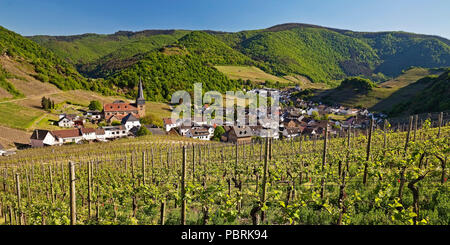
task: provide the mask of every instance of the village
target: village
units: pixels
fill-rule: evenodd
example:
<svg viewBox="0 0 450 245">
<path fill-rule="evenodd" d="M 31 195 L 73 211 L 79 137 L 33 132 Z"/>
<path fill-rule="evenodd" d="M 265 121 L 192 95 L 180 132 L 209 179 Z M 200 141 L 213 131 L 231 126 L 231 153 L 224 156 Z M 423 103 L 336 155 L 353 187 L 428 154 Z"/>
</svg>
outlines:
<svg viewBox="0 0 450 245">
<path fill-rule="evenodd" d="M 247 122 L 251 119 L 259 119 L 257 125 L 251 126 L 238 126 L 233 123 L 220 126 L 213 121 L 201 120 L 193 121 L 187 124 L 182 120 L 175 121 L 170 118 L 163 118 L 163 129 L 153 125 L 143 124 L 140 119 L 145 116 L 145 101 L 142 81 L 139 81 L 138 94 L 135 103 L 128 103 L 122 100 L 117 100 L 112 103 L 104 104 L 102 112 L 98 110 L 86 111 L 83 115 L 67 114 L 60 114 L 59 119 L 56 123 L 59 127 L 67 129 L 55 130 L 35 129 L 31 135 L 29 147 L 57 146 L 67 144 L 76 144 L 112 141 L 120 138 L 135 137 L 139 136 L 141 128 L 145 127 L 146 134 L 179 136 L 206 141 L 212 140 L 230 143 L 247 143 L 257 138 L 292 139 L 303 136 L 313 137 L 323 135 L 328 124 L 328 134 L 336 136 L 344 129 L 351 127 L 357 129 L 366 129 L 371 117 L 380 120 L 386 115 L 370 113 L 367 109 L 348 108 L 341 106 L 329 106 L 293 97 L 292 94 L 302 90 L 299 86 L 281 91 L 270 88 L 254 89 L 249 93 L 266 93 L 277 92 L 280 96 L 280 107 L 271 106 L 267 112 L 245 109 L 245 118 Z M 10 155 L 16 153 L 13 151 L 7 151 L 0 144 L 0 155 Z M 211 108 L 207 103 L 201 109 L 202 113 L 207 113 Z M 278 122 L 269 119 L 273 112 L 277 113 Z M 85 127 L 87 121 L 98 127 Z M 225 108 L 224 115 L 228 112 Z M 248 125 L 244 123 L 237 125 Z"/>
</svg>

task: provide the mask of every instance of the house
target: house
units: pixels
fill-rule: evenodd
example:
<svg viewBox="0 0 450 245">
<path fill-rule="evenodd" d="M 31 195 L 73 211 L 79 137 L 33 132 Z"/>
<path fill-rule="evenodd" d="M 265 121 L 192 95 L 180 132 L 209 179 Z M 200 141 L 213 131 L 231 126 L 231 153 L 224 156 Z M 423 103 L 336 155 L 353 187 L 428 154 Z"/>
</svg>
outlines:
<svg viewBox="0 0 450 245">
<path fill-rule="evenodd" d="M 308 135 L 316 135 L 318 134 L 317 130 L 319 130 L 315 127 L 308 127 L 303 130 L 303 134 Z"/>
<path fill-rule="evenodd" d="M 178 128 L 180 129 L 178 130 L 180 135 L 182 136 L 186 136 L 186 135 L 191 128 L 193 127 L 189 126 L 186 126 L 182 125 Z"/>
<path fill-rule="evenodd" d="M 145 101 L 143 87 L 142 82 L 140 79 L 138 89 L 138 95 L 136 99 L 135 103 L 127 103 L 121 100 L 115 101 L 109 104 L 105 104 L 103 108 L 103 118 L 108 122 L 116 121 L 120 121 L 129 114 L 133 114 L 133 116 L 137 118 L 141 118 L 145 116 Z"/>
<path fill-rule="evenodd" d="M 58 126 L 60 127 L 71 128 L 75 126 L 81 126 L 84 124 L 84 120 L 78 116 L 73 114 L 65 115 L 67 114 L 60 114 L 59 116 L 60 118 L 58 122 Z"/>
<path fill-rule="evenodd" d="M 80 129 L 70 129 L 68 130 L 59 130 L 51 131 L 51 134 L 55 137 L 56 141 L 56 144 L 78 143 L 83 140 L 83 137 Z"/>
<path fill-rule="evenodd" d="M 97 129 L 95 130 L 96 138 L 97 141 L 106 141 L 106 133 L 104 129 L 100 128 L 101 129 Z"/>
<path fill-rule="evenodd" d="M 110 126 L 102 127 L 103 131 L 104 129 L 105 134 L 104 138 L 107 139 L 115 139 L 124 137 L 128 136 L 128 130 L 122 125 L 118 126 Z"/>
<path fill-rule="evenodd" d="M 300 136 L 302 132 L 302 129 L 297 127 L 292 127 L 294 128 L 285 128 L 282 133 L 282 134 L 284 137 L 289 139 Z"/>
<path fill-rule="evenodd" d="M 164 127 L 166 131 L 167 132 L 168 132 L 173 128 L 175 128 L 179 126 L 181 124 L 177 121 L 174 121 L 170 118 L 163 118 Z"/>
<path fill-rule="evenodd" d="M 211 136 L 209 131 L 207 128 L 199 127 L 194 127 L 196 128 L 192 128 L 187 132 L 186 137 L 203 140 L 210 140 Z"/>
<path fill-rule="evenodd" d="M 251 142 L 252 137 L 253 133 L 251 128 L 247 126 L 233 126 L 222 136 L 222 140 L 233 143 L 247 143 Z"/>
<path fill-rule="evenodd" d="M 35 129 L 30 139 L 31 148 L 32 147 L 38 147 L 51 146 L 57 144 L 57 142 L 56 138 L 50 131 L 46 130 Z"/>
<path fill-rule="evenodd" d="M 90 119 L 92 121 L 101 120 L 102 116 L 102 112 L 100 112 L 96 110 L 94 111 L 87 111 L 85 115 L 86 115 L 86 117 Z"/>
<path fill-rule="evenodd" d="M 92 141 L 97 139 L 97 130 L 93 128 L 81 128 L 80 131 L 83 139 L 88 141 Z"/>
<path fill-rule="evenodd" d="M 139 129 L 141 126 L 139 119 L 138 119 L 130 113 L 125 117 L 122 119 L 121 123 L 128 131 L 135 127 L 137 127 Z"/>
<path fill-rule="evenodd" d="M 175 128 L 171 128 L 168 132 L 167 130 L 167 135 L 176 136 L 180 136 L 180 135 L 177 129 Z"/>
</svg>

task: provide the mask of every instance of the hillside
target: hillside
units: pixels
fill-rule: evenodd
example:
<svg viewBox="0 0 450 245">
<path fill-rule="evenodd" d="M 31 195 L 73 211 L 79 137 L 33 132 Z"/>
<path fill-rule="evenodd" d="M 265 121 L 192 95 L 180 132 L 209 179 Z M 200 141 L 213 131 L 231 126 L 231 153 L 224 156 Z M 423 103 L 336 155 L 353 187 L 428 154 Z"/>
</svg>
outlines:
<svg viewBox="0 0 450 245">
<path fill-rule="evenodd" d="M 415 113 L 436 112 L 445 111 L 450 110 L 450 69 L 438 76 L 436 75 L 424 77 L 415 83 L 424 87 L 420 92 L 413 96 L 408 97 L 404 102 L 396 104 L 390 112 L 391 115 L 406 115 Z M 413 84 L 407 87 L 407 88 L 413 85 Z"/>
<path fill-rule="evenodd" d="M 206 65 L 253 66 L 268 74 L 280 77 L 303 77 L 315 83 L 326 83 L 334 86 L 336 82 L 350 76 L 361 76 L 376 81 L 385 81 L 400 74 L 411 66 L 434 68 L 450 66 L 450 41 L 441 37 L 400 32 L 384 32 L 374 33 L 356 32 L 305 24 L 290 23 L 275 26 L 265 29 L 236 32 L 232 33 L 211 31 L 167 30 L 149 30 L 137 32 L 129 32 L 123 31 L 108 35 L 89 34 L 63 37 L 39 36 L 29 37 L 33 40 L 55 52 L 58 56 L 76 66 L 79 72 L 88 77 L 108 79 L 136 64 L 147 57 L 147 53 L 173 47 L 179 47 Z M 172 64 L 180 67 L 168 69 L 179 70 L 186 64 Z"/>
<path fill-rule="evenodd" d="M 316 90 L 312 99 L 330 104 L 341 104 L 346 106 L 370 108 L 370 110 L 388 113 L 392 110 L 394 106 L 405 101 L 419 93 L 426 88 L 426 84 L 417 82 L 421 78 L 431 75 L 438 75 L 444 73 L 443 69 L 412 68 L 405 71 L 400 76 L 385 82 L 377 84 L 372 88 L 364 93 L 358 93 L 354 88 L 348 87 L 344 88 L 340 87 L 334 89 L 324 90 Z"/>
<path fill-rule="evenodd" d="M 120 31 L 110 35 L 89 34 L 70 36 L 38 36 L 28 37 L 32 40 L 52 50 L 60 57 L 73 64 L 86 64 L 91 62 L 98 61 L 108 58 L 127 58 L 143 52 L 147 52 L 151 50 L 160 48 L 177 40 L 191 31 L 165 30 L 148 30 L 146 31 L 136 32 Z"/>
<path fill-rule="evenodd" d="M 87 82 L 85 78 L 78 73 L 74 67 L 51 52 L 32 41 L 4 28 L 0 26 L 0 58 L 10 60 L 24 66 L 31 68 L 31 75 L 36 79 L 43 82 L 47 82 L 53 84 L 59 88 L 64 90 L 75 89 L 88 89 L 92 87 L 92 84 Z M 14 90 L 5 79 L 1 79 L 2 88 L 10 92 Z M 2 76 L 11 78 L 17 75 L 2 68 Z"/>
<path fill-rule="evenodd" d="M 136 92 L 135 88 L 141 75 L 145 85 L 146 99 L 154 101 L 170 101 L 172 94 L 178 90 L 183 90 L 192 91 L 194 83 L 202 83 L 205 91 L 213 90 L 222 92 L 244 88 L 245 85 L 235 80 L 231 80 L 212 66 L 205 64 L 205 60 L 195 54 L 185 53 L 171 55 L 158 51 L 154 51 L 146 54 L 139 62 L 108 77 L 107 80 L 114 85 L 126 89 L 124 92 L 130 97 L 134 97 Z"/>
</svg>

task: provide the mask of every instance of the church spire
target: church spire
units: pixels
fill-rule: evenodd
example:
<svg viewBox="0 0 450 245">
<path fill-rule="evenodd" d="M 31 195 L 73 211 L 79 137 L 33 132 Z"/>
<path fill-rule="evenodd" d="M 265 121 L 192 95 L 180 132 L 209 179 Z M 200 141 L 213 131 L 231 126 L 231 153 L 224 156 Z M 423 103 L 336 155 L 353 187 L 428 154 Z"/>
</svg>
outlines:
<svg viewBox="0 0 450 245">
<path fill-rule="evenodd" d="M 139 105 L 144 105 L 145 103 L 144 93 L 143 88 L 141 77 L 139 78 L 138 95 L 138 96 L 136 100 L 136 104 Z"/>
</svg>

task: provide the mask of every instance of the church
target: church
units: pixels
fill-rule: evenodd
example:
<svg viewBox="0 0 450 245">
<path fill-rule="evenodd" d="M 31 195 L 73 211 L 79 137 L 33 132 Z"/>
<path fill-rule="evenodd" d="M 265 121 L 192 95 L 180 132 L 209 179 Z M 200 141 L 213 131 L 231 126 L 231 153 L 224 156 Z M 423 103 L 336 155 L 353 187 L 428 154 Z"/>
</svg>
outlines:
<svg viewBox="0 0 450 245">
<path fill-rule="evenodd" d="M 103 108 L 103 116 L 106 122 L 110 123 L 114 121 L 120 121 L 128 115 L 131 114 L 138 119 L 145 116 L 145 104 L 146 102 L 144 97 L 144 93 L 143 88 L 142 81 L 140 78 L 138 89 L 138 94 L 135 103 L 127 103 L 121 100 L 115 101 L 109 104 L 105 104 Z"/>
</svg>

